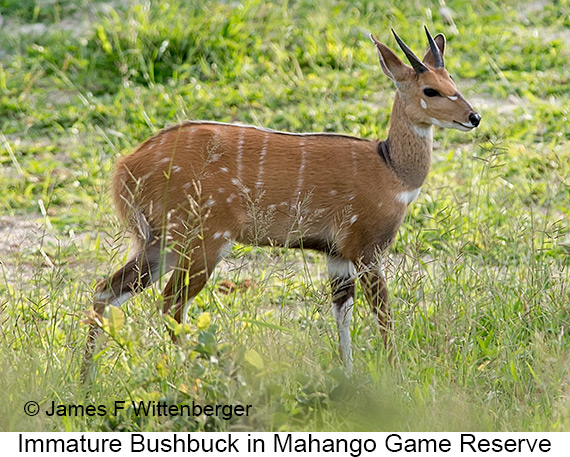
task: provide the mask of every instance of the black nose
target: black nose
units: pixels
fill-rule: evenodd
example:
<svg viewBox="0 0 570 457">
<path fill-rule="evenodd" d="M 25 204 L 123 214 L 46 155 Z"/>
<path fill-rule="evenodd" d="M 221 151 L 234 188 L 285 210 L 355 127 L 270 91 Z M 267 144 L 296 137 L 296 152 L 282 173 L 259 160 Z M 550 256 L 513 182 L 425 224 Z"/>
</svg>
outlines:
<svg viewBox="0 0 570 457">
<path fill-rule="evenodd" d="M 479 124 L 481 120 L 481 116 L 476 112 L 472 112 L 469 116 L 469 120 L 472 124 L 473 126 L 477 127 Z"/>
</svg>

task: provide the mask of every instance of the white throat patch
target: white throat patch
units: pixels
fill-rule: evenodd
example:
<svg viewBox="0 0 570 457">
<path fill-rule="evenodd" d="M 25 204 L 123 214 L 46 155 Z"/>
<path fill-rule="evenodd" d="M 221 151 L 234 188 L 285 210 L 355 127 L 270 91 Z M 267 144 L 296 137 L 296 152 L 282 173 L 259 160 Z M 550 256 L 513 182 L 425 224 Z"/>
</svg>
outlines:
<svg viewBox="0 0 570 457">
<path fill-rule="evenodd" d="M 433 136 L 433 129 L 431 125 L 430 125 L 426 127 L 422 127 L 415 125 L 413 125 L 413 129 L 416 133 L 419 136 L 423 138 L 432 138 Z"/>
<path fill-rule="evenodd" d="M 408 205 L 413 202 L 417 199 L 421 190 L 421 187 L 419 187 L 415 189 L 410 191 L 405 191 L 401 192 L 396 195 L 396 200 L 400 202 L 401 203 Z"/>
</svg>

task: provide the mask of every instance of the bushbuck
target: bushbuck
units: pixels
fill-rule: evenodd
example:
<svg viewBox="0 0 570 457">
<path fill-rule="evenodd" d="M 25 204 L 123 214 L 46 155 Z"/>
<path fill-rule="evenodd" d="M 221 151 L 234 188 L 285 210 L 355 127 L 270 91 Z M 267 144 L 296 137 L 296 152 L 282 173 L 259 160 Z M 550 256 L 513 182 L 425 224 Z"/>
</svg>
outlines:
<svg viewBox="0 0 570 457">
<path fill-rule="evenodd" d="M 387 140 L 378 141 L 330 133 L 289 133 L 252 126 L 205 121 L 190 121 L 161 131 L 143 143 L 131 154 L 118 160 L 112 190 L 118 214 L 134 234 L 134 255 L 122 268 L 96 286 L 93 315 L 87 341 L 83 377 L 87 374 L 100 324 L 96 321 L 108 305 L 118 306 L 168 272 L 174 270 L 162 293 L 164 314 L 173 311 L 175 321 L 182 322 L 188 304 L 203 288 L 216 265 L 232 242 L 261 245 L 299 247 L 320 251 L 326 255 L 332 293 L 332 306 L 339 336 L 341 358 L 349 371 L 352 367 L 350 324 L 355 295 L 354 279 L 358 277 L 381 331 L 387 350 L 391 352 L 390 334 L 392 325 L 386 282 L 381 265 L 382 257 L 393 241 L 409 204 L 417 198 L 429 170 L 432 152 L 433 125 L 469 131 L 479 125 L 481 117 L 462 96 L 444 66 L 445 37 L 442 33 L 433 38 L 425 27 L 429 46 L 423 60 L 419 59 L 392 29 L 395 38 L 410 64 L 405 64 L 390 48 L 369 35 L 377 50 L 382 72 L 395 83 L 396 90 Z"/>
</svg>

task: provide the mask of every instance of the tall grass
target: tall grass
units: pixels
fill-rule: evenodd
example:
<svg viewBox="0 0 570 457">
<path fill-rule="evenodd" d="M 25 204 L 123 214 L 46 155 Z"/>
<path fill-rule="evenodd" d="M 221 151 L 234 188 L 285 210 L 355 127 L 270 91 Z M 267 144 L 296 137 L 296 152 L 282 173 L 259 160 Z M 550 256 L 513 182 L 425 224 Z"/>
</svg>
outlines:
<svg viewBox="0 0 570 457">
<path fill-rule="evenodd" d="M 0 0 L 4 24 L 0 32 L 0 115 L 3 119 L 0 179 L 0 304 L 0 430 L 568 430 L 570 262 L 570 185 L 567 17 L 568 1 L 521 6 L 515 1 L 469 2 L 458 0 L 446 2 L 455 23 L 442 14 L 440 2 L 397 1 L 239 2 L 49 2 Z M 483 114 L 483 123 L 476 134 L 436 131 L 433 168 L 418 201 L 412 206 L 386 264 L 395 315 L 396 365 L 390 368 L 372 317 L 358 289 L 352 333 L 355 351 L 355 373 L 349 377 L 340 366 L 323 259 L 315 253 L 237 246 L 190 308 L 189 326 L 177 328 L 188 336 L 181 346 L 172 345 L 166 329 L 174 323 L 159 313 L 160 289 L 147 290 L 109 318 L 98 358 L 98 375 L 90 391 L 78 382 L 86 330 L 82 312 L 90 307 L 93 284 L 123 264 L 129 253 L 108 199 L 107 184 L 115 160 L 161 127 L 189 118 L 250 123 L 295 131 L 333 131 L 374 138 L 385 138 L 394 88 L 382 74 L 367 34 L 371 31 L 391 46 L 390 25 L 417 51 L 425 47 L 422 24 L 449 37 L 445 63 L 464 94 Z M 253 404 L 252 415 L 226 421 L 219 418 L 139 418 L 130 410 L 101 417 L 47 417 L 44 412 L 50 404 L 111 404 L 116 400 L 162 400 L 174 403 Z M 28 400 L 39 401 L 43 412 L 34 417 L 24 416 L 23 405 Z M 237 286 L 227 294 L 227 280 Z"/>
</svg>

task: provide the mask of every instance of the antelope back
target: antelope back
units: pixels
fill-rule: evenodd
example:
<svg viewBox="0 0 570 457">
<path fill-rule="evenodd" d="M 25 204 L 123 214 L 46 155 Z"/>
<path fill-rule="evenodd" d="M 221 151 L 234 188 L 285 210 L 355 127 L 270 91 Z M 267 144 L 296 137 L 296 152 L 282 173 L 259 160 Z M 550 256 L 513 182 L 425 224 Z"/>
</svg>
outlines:
<svg viewBox="0 0 570 457">
<path fill-rule="evenodd" d="M 302 246 L 329 252 L 340 250 L 359 255 L 367 236 L 371 243 L 377 241 L 379 235 L 391 240 L 406 208 L 396 197 L 402 186 L 398 179 L 390 172 L 379 151 L 380 143 L 342 135 L 328 134 L 289 134 L 252 127 L 208 122 L 189 122 L 163 131 L 145 142 L 132 154 L 119 160 L 115 181 L 115 199 L 124 218 L 132 218 L 133 210 L 141 212 L 155 234 L 164 231 L 171 238 L 180 239 L 199 223 L 206 238 L 225 238 L 248 243 Z"/>
</svg>

